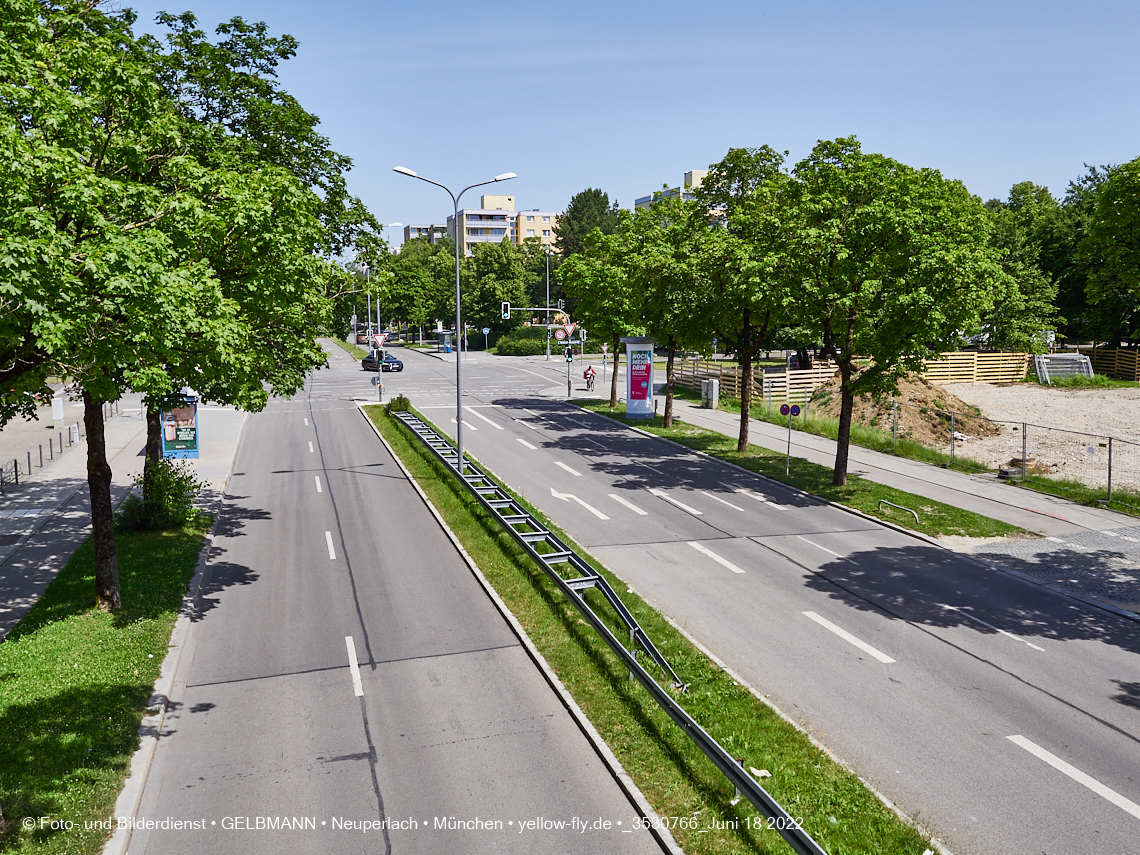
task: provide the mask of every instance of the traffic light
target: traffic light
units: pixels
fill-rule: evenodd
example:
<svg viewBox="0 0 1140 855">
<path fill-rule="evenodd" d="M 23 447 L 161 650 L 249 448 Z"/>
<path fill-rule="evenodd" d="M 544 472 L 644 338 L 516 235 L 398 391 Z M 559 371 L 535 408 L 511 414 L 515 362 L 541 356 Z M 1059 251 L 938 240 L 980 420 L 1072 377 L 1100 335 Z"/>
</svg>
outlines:
<svg viewBox="0 0 1140 855">
<path fill-rule="evenodd" d="M 565 352 L 565 358 L 568 363 L 573 362 L 573 348 L 567 348 Z"/>
<path fill-rule="evenodd" d="M 560 297 L 557 301 L 557 308 L 560 310 L 564 310 L 565 306 L 565 300 Z"/>
<path fill-rule="evenodd" d="M 505 321 L 510 319 L 511 309 L 509 302 L 502 302 L 502 317 Z"/>
</svg>

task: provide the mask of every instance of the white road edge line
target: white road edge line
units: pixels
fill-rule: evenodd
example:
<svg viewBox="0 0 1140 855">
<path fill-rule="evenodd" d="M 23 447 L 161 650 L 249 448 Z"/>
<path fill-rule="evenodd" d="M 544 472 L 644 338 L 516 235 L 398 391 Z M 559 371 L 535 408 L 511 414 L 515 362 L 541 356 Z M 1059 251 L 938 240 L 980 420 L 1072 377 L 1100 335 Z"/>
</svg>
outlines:
<svg viewBox="0 0 1140 855">
<path fill-rule="evenodd" d="M 325 538 L 329 556 L 332 561 L 336 559 L 331 532 L 326 530 L 325 533 Z"/>
<path fill-rule="evenodd" d="M 1014 640 L 1025 644 L 1031 648 L 1038 651 L 1045 652 L 1045 649 L 985 621 L 970 614 L 963 609 L 945 604 L 939 604 L 943 609 L 952 610 L 966 618 L 972 620 Z"/>
<path fill-rule="evenodd" d="M 316 492 L 321 493 L 323 492 L 319 474 L 313 477 L 315 478 Z"/>
<path fill-rule="evenodd" d="M 730 507 L 743 512 L 744 509 L 713 494 L 706 491 L 700 491 L 702 495 L 715 500 Z"/>
<path fill-rule="evenodd" d="M 1140 819 L 1140 806 L 1046 750 L 1020 735 L 1011 735 L 1006 738 L 1037 757 L 1133 816 Z"/>
<path fill-rule="evenodd" d="M 669 496 L 663 491 L 656 488 L 647 488 L 648 492 L 673 504 L 694 515 L 700 516 L 704 513 Z"/>
<path fill-rule="evenodd" d="M 533 445 L 525 440 L 521 438 L 516 438 L 516 441 L 522 444 L 529 449 L 536 450 L 536 446 Z"/>
<path fill-rule="evenodd" d="M 617 494 L 608 494 L 608 496 L 639 515 L 648 515 L 648 512 L 641 509 L 629 501 Z"/>
<path fill-rule="evenodd" d="M 742 575 L 745 571 L 726 559 L 713 552 L 699 543 L 691 540 L 688 545 L 734 572 Z"/>
<path fill-rule="evenodd" d="M 847 561 L 858 566 L 858 563 L 848 557 L 829 549 L 802 536 L 797 536 L 797 538 L 833 556 Z"/>
<path fill-rule="evenodd" d="M 503 430 L 502 426 L 484 416 L 476 411 L 470 406 L 465 405 L 463 409 L 469 412 L 476 417 L 481 419 L 497 429 Z"/>
<path fill-rule="evenodd" d="M 814 612 L 805 610 L 802 614 L 837 635 L 884 664 L 894 663 L 895 660 Z"/>
<path fill-rule="evenodd" d="M 308 444 L 309 451 L 310 453 L 314 453 L 314 449 L 313 445 L 311 441 L 309 441 Z"/>
<path fill-rule="evenodd" d="M 364 694 L 354 641 L 352 636 L 346 636 L 345 639 L 355 696 L 360 697 Z"/>
<path fill-rule="evenodd" d="M 565 464 L 559 461 L 555 461 L 555 465 L 556 465 L 568 472 L 572 475 L 575 476 L 581 477 L 581 473 L 577 471 Z"/>
</svg>

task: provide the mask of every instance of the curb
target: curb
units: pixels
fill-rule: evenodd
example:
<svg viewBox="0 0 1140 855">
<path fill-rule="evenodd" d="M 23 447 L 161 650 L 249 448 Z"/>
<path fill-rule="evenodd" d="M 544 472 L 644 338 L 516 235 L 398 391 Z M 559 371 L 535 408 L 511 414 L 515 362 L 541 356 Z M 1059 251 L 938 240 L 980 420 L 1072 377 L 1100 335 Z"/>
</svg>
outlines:
<svg viewBox="0 0 1140 855">
<path fill-rule="evenodd" d="M 239 427 L 222 489 L 213 501 L 214 520 L 205 537 L 190 585 L 183 599 L 168 645 L 168 652 L 160 668 L 160 674 L 153 687 L 152 694 L 147 703 L 147 710 L 157 710 L 142 717 L 139 729 L 140 745 L 131 759 L 129 775 L 115 804 L 115 817 L 135 817 L 140 806 L 166 717 L 172 706 L 171 698 L 184 652 L 190 643 L 193 616 L 197 612 L 199 597 L 212 549 L 225 492 L 232 474 L 236 456 L 249 416 L 248 411 Z M 134 830 L 129 826 L 125 828 L 117 828 L 102 849 L 102 855 L 126 855 Z"/>
<path fill-rule="evenodd" d="M 357 401 L 358 410 L 388 451 L 462 557 L 474 576 L 508 624 L 538 669 L 634 807 L 647 818 L 660 819 L 658 815 L 600 735 L 529 637 L 525 630 L 480 570 L 428 497 L 363 409 L 364 404 Z M 684 855 L 683 851 L 660 822 L 649 829 L 664 850 L 672 855 Z"/>
</svg>

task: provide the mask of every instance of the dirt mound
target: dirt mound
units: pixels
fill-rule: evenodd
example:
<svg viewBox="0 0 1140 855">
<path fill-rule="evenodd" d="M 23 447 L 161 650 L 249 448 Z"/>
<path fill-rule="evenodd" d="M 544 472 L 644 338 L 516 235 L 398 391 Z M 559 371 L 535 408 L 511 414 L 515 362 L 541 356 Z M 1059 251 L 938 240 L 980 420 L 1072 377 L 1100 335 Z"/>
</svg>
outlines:
<svg viewBox="0 0 1140 855">
<path fill-rule="evenodd" d="M 900 437 L 907 437 L 932 447 L 946 446 L 950 443 L 951 412 L 955 413 L 954 430 L 962 437 L 973 438 L 995 436 L 1001 433 L 1000 427 L 982 416 L 979 409 L 966 403 L 954 395 L 913 375 L 908 375 L 899 381 L 897 395 L 875 398 L 870 395 L 855 396 L 853 422 L 882 430 L 891 431 L 893 424 L 893 404 L 898 404 L 898 432 Z M 838 420 L 840 412 L 840 380 L 838 376 L 816 390 L 810 401 L 809 410 Z"/>
</svg>

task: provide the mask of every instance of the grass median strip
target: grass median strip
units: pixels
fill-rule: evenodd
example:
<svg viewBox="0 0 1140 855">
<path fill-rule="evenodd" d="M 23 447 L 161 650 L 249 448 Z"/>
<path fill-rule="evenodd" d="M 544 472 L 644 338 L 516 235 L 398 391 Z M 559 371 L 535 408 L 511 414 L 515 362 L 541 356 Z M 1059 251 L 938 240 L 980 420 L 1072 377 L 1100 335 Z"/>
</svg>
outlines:
<svg viewBox="0 0 1140 855">
<path fill-rule="evenodd" d="M 831 484 L 832 472 L 830 468 L 792 457 L 789 474 L 785 474 L 787 455 L 752 445 L 746 453 L 737 452 L 735 438 L 676 420 L 671 428 L 664 428 L 661 415 L 648 419 L 627 420 L 622 412 L 610 410 L 608 403 L 588 402 L 579 405 L 586 409 L 670 440 L 815 495 L 847 506 L 898 525 L 933 536 L 950 535 L 977 537 L 994 537 L 1030 533 L 1016 526 L 855 476 L 849 476 L 846 486 L 836 487 Z M 916 526 L 912 514 L 885 506 L 879 509 L 880 500 L 916 510 L 920 521 Z"/>
<path fill-rule="evenodd" d="M 781 853 L 791 851 L 775 830 L 766 829 L 747 801 L 731 804 L 735 794 L 730 784 L 627 674 L 619 662 L 544 573 L 429 451 L 376 405 L 366 411 L 579 704 L 687 853 Z M 747 767 L 770 772 L 761 782 L 831 855 L 923 853 L 930 842 L 886 807 L 853 774 L 831 760 L 807 738 L 718 667 L 612 573 L 591 558 L 590 563 L 607 578 L 669 662 L 690 686 L 689 694 L 676 696 L 688 712 Z M 586 553 L 539 511 L 515 494 L 526 508 L 584 557 Z M 600 615 L 610 615 L 596 591 L 587 591 L 586 598 Z M 610 628 L 622 632 L 615 619 Z"/>
<path fill-rule="evenodd" d="M 123 608 L 117 615 L 94 610 L 93 552 L 90 539 L 79 549 L 25 617 L 0 644 L 0 800 L 9 826 L 0 841 L 0 850 L 32 855 L 99 851 L 111 832 L 105 825 L 112 813 L 138 742 L 138 729 L 168 647 L 171 632 L 196 564 L 210 520 L 205 516 L 192 526 L 171 532 L 116 534 Z"/>
</svg>

